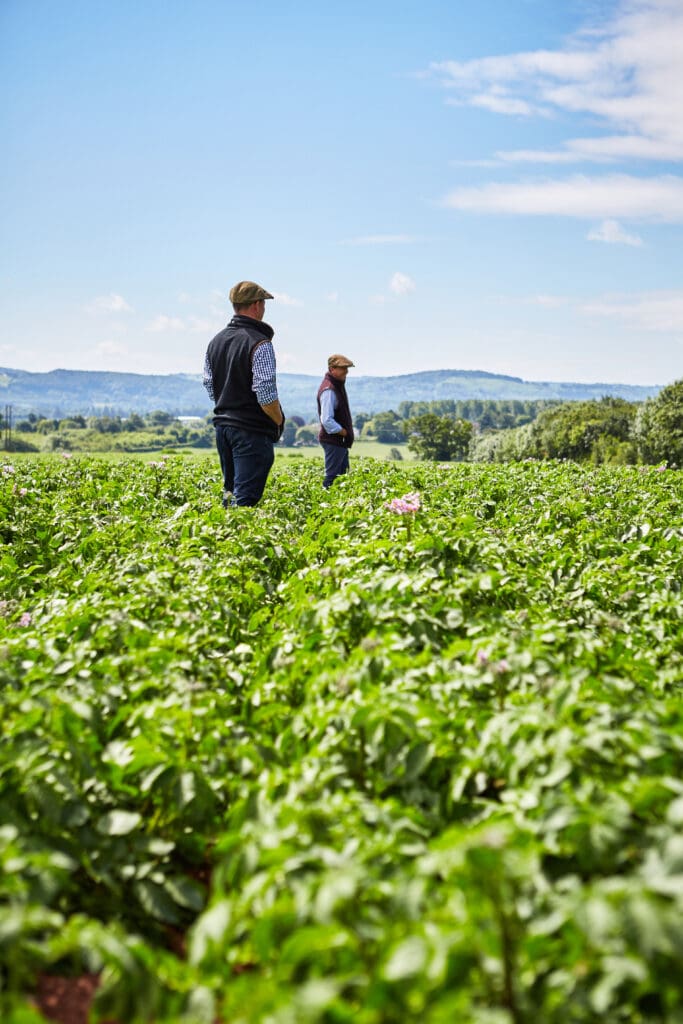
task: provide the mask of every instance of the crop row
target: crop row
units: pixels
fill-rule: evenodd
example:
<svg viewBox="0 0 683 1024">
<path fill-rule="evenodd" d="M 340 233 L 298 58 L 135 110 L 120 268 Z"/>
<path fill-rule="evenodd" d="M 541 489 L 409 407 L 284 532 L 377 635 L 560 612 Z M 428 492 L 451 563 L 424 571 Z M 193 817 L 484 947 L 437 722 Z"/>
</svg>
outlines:
<svg viewBox="0 0 683 1024">
<path fill-rule="evenodd" d="M 399 466 L 363 461 L 325 493 L 316 464 L 277 466 L 261 507 L 224 512 L 219 503 L 215 459 L 109 463 L 75 457 L 7 465 L 0 476 L 0 559 L 5 585 L 0 618 L 0 865 L 1 1010 L 12 1024 L 30 1021 L 28 996 L 39 972 L 102 971 L 97 1012 L 123 1020 L 394 1024 L 418 1016 L 430 1024 L 469 1020 L 490 1024 L 683 1021 L 680 960 L 683 955 L 683 734 L 680 695 L 683 655 L 683 487 L 679 472 L 527 463 L 510 466 Z M 409 492 L 420 496 L 417 512 L 391 511 L 391 501 Z"/>
</svg>

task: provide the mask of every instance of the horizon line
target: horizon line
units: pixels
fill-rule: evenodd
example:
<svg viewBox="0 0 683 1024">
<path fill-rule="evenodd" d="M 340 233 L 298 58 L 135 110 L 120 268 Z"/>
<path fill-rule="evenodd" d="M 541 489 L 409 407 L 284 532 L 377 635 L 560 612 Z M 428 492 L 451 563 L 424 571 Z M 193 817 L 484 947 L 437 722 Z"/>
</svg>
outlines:
<svg viewBox="0 0 683 1024">
<path fill-rule="evenodd" d="M 523 384 L 538 385 L 549 384 L 553 385 L 614 386 L 625 388 L 662 388 L 668 385 L 660 383 L 652 383 L 630 384 L 617 381 L 529 379 L 514 375 L 480 369 L 470 370 L 444 367 L 439 369 L 411 371 L 397 374 L 366 374 L 353 377 L 349 381 L 398 379 L 404 377 L 411 377 L 428 374 L 465 374 L 469 376 L 481 375 Z M 150 371 L 105 370 L 100 369 L 92 370 L 57 367 L 50 370 L 31 371 L 16 367 L 0 366 L 0 372 L 16 372 L 35 376 L 56 373 L 95 374 L 107 374 L 125 376 L 156 377 L 181 377 L 202 380 L 201 373 L 185 371 L 173 371 L 165 373 Z M 287 376 L 309 377 L 318 380 L 319 374 L 277 370 L 278 379 Z"/>
</svg>

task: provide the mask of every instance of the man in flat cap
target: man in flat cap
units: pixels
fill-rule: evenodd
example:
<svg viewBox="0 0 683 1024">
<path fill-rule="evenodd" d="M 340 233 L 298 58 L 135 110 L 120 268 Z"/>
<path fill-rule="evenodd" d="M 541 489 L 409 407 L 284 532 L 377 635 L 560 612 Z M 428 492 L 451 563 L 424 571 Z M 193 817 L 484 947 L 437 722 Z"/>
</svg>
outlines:
<svg viewBox="0 0 683 1024">
<path fill-rule="evenodd" d="M 275 355 L 272 343 L 274 329 L 263 320 L 266 301 L 274 296 L 254 282 L 241 281 L 231 289 L 229 297 L 235 314 L 226 327 L 213 338 L 206 352 L 203 382 L 214 404 L 214 422 L 217 446 L 224 482 L 223 505 L 254 506 L 261 499 L 274 458 L 274 445 L 281 437 L 284 426 L 284 416 L 277 393 Z"/>
<path fill-rule="evenodd" d="M 333 354 L 328 359 L 328 370 L 321 383 L 317 395 L 318 413 L 321 424 L 318 439 L 323 448 L 325 461 L 325 473 L 323 486 L 328 489 L 336 477 L 347 472 L 349 467 L 349 450 L 353 443 L 354 437 L 353 424 L 345 384 L 349 368 L 355 366 L 351 360 L 340 354 Z"/>
</svg>

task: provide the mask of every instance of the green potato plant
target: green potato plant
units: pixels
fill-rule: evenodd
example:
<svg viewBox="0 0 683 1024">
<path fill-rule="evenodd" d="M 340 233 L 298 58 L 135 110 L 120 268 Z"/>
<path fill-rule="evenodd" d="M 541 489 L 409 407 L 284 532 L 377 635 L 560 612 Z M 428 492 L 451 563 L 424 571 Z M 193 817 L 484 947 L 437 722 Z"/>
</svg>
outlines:
<svg viewBox="0 0 683 1024">
<path fill-rule="evenodd" d="M 683 715 L 679 696 L 683 669 L 683 484 L 675 470 L 545 463 L 435 465 L 364 460 L 326 492 L 315 464 L 278 462 L 258 508 L 223 510 L 215 458 L 109 462 L 65 453 L 0 466 L 0 561 L 4 583 L 0 609 L 0 1012 L 13 1024 L 37 1019 L 30 998 L 40 971 L 101 975 L 92 1019 L 141 1021 L 397 1024 L 419 1018 L 430 1024 L 469 1020 L 494 1024 L 582 1024 L 600 1019 L 631 1024 L 679 1024 L 683 1019 L 683 847 Z"/>
</svg>

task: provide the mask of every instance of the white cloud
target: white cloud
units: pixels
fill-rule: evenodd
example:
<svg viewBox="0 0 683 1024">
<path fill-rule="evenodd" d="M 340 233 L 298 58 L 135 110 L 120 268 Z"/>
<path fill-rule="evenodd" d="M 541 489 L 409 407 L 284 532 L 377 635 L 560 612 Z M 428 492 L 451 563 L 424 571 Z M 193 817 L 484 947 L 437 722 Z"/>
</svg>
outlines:
<svg viewBox="0 0 683 1024">
<path fill-rule="evenodd" d="M 327 301 L 334 304 L 338 303 L 339 299 L 339 294 L 336 290 L 327 294 L 326 297 Z"/>
<path fill-rule="evenodd" d="M 631 218 L 656 222 L 683 223 L 683 179 L 675 176 L 663 176 L 644 179 L 626 175 L 612 175 L 599 177 L 577 176 L 562 180 L 550 180 L 526 183 L 493 183 L 482 186 L 458 188 L 445 198 L 444 205 L 457 210 L 496 213 L 565 216 L 579 218 L 601 218 L 608 219 Z"/>
<path fill-rule="evenodd" d="M 431 64 L 431 73 L 441 76 L 442 84 L 449 89 L 459 89 L 465 93 L 488 83 L 519 82 L 533 81 L 540 75 L 546 80 L 567 78 L 582 81 L 591 80 L 600 64 L 600 56 L 587 49 L 583 52 L 578 49 L 574 51 L 535 51 L 475 59 L 463 62 L 449 61 Z"/>
<path fill-rule="evenodd" d="M 300 363 L 296 355 L 287 351 L 283 351 L 278 348 L 277 357 L 277 363 L 280 370 L 290 368 L 295 368 Z M 292 369 L 292 373 L 296 371 Z"/>
<path fill-rule="evenodd" d="M 607 127 L 606 135 L 592 138 L 567 140 L 559 151 L 558 161 L 571 159 L 597 161 L 620 159 L 683 160 L 683 61 L 680 54 L 683 35 L 683 3 L 679 0 L 621 0 L 612 19 L 590 28 L 569 40 L 562 49 L 524 52 L 461 62 L 451 61 L 433 64 L 430 70 L 448 92 L 447 102 L 482 107 L 502 115 L 583 114 Z M 502 154 L 503 160 L 533 160 L 534 150 Z M 551 162 L 551 154 L 539 152 L 539 162 Z"/>
<path fill-rule="evenodd" d="M 395 272 L 392 277 L 389 286 L 390 290 L 397 295 L 403 295 L 414 291 L 416 286 L 414 281 L 407 275 L 400 272 Z"/>
<path fill-rule="evenodd" d="M 151 333 L 162 333 L 182 331 L 186 329 L 185 323 L 181 318 L 169 316 L 161 314 L 156 316 L 154 320 L 144 329 Z"/>
<path fill-rule="evenodd" d="M 614 163 L 626 160 L 665 160 L 676 162 L 681 158 L 680 148 L 675 144 L 633 135 L 593 137 L 567 140 L 563 148 L 558 150 L 525 150 L 497 151 L 494 165 L 515 163 L 562 164 L 586 162 L 599 163 Z M 486 161 L 481 161 L 481 165 L 486 165 Z"/>
<path fill-rule="evenodd" d="M 509 115 L 528 116 L 543 114 L 541 109 L 520 98 L 511 97 L 499 88 L 494 88 L 487 92 L 474 95 L 469 101 L 472 106 L 483 108 L 495 113 L 499 113 Z"/>
<path fill-rule="evenodd" d="M 114 293 L 107 295 L 98 297 L 94 299 L 85 307 L 87 312 L 95 314 L 102 313 L 110 313 L 133 312 L 132 308 L 121 295 Z"/>
<path fill-rule="evenodd" d="M 591 230 L 587 236 L 587 240 L 604 242 L 610 244 L 625 244 L 631 246 L 638 247 L 642 245 L 642 239 L 638 236 L 627 233 L 616 220 L 605 220 L 599 227 Z"/>
<path fill-rule="evenodd" d="M 194 316 L 187 317 L 186 328 L 190 333 L 205 334 L 215 334 L 219 328 L 215 320 L 210 320 Z"/>
<path fill-rule="evenodd" d="M 273 295 L 275 300 L 283 305 L 293 307 L 303 307 L 303 301 L 294 298 L 285 293 L 280 293 L 274 292 Z"/>
<path fill-rule="evenodd" d="M 112 356 L 124 356 L 128 354 L 128 348 L 114 341 L 104 341 L 99 343 L 95 346 L 95 350 L 100 354 L 107 357 Z"/>
<path fill-rule="evenodd" d="M 159 314 L 146 326 L 145 330 L 150 333 L 172 333 L 185 332 L 195 334 L 215 334 L 219 328 L 217 318 L 209 319 L 195 316 L 181 317 Z"/>
<path fill-rule="evenodd" d="M 496 166 L 501 162 L 508 163 L 535 163 L 550 164 L 573 163 L 577 162 L 583 158 L 573 152 L 565 151 L 524 150 L 496 152 Z"/>
<path fill-rule="evenodd" d="M 683 334 L 683 291 L 670 290 L 626 295 L 607 296 L 582 305 L 579 310 L 586 315 L 603 318 L 618 319 L 631 329 L 658 333 L 662 332 Z"/>
</svg>

